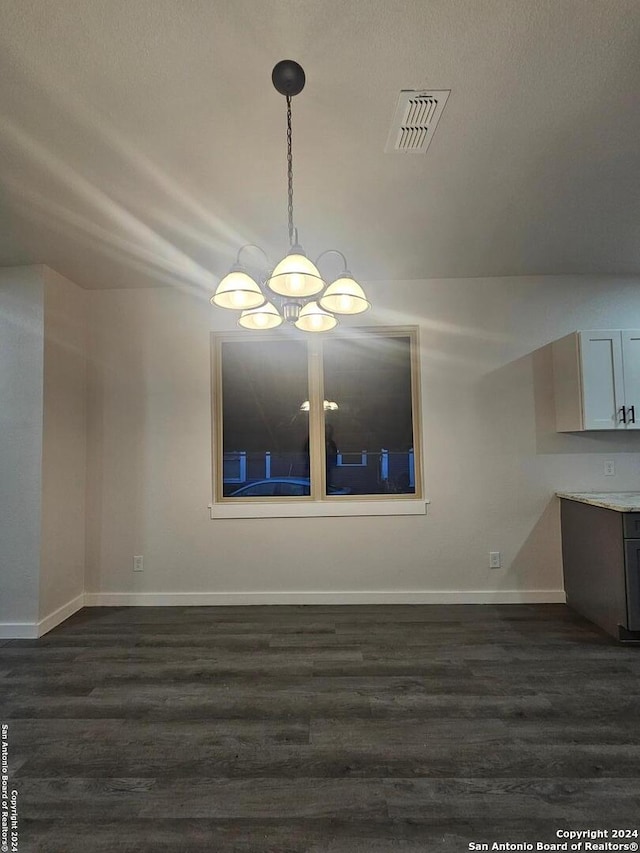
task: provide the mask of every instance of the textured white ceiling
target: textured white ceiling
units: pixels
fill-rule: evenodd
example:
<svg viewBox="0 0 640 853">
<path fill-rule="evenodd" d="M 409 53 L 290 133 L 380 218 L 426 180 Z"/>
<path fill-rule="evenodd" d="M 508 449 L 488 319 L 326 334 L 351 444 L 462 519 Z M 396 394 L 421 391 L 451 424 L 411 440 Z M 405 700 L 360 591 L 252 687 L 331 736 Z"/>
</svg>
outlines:
<svg viewBox="0 0 640 853">
<path fill-rule="evenodd" d="M 241 242 L 259 241 L 277 258 L 286 248 L 285 103 L 270 85 L 271 68 L 281 58 L 296 58 L 307 71 L 307 88 L 294 101 L 296 219 L 303 244 L 311 256 L 330 246 L 346 252 L 352 272 L 363 280 L 572 273 L 640 274 L 640 0 L 58 0 L 4 0 L 0 5 L 0 264 L 45 262 L 85 287 L 127 287 L 169 283 L 208 287 L 225 272 Z M 452 95 L 427 155 L 383 154 L 400 88 L 452 89 Z"/>
</svg>

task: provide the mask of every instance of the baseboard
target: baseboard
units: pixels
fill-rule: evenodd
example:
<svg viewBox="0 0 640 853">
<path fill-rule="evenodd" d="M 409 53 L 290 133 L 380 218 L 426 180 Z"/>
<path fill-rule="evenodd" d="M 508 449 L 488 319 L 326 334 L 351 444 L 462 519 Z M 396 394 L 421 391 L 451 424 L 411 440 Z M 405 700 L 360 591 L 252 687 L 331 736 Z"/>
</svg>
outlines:
<svg viewBox="0 0 640 853">
<path fill-rule="evenodd" d="M 81 593 L 75 598 L 65 604 L 54 611 L 38 623 L 38 637 L 43 635 L 57 626 L 83 607 L 85 606 L 85 594 Z"/>
<path fill-rule="evenodd" d="M 565 590 L 442 591 L 422 591 L 413 591 L 279 592 L 217 592 L 153 593 L 149 592 L 121 593 L 85 593 L 84 606 L 234 606 L 257 605 L 284 605 L 399 604 L 518 604 L 565 603 Z"/>
<path fill-rule="evenodd" d="M 269 592 L 145 593 L 82 593 L 38 622 L 10 623 L 0 623 L 0 639 L 37 639 L 56 627 L 84 606 L 239 606 L 262 605 L 325 605 L 408 604 L 522 604 L 565 603 L 566 598 L 564 590 L 441 591 L 422 591 Z"/>
<path fill-rule="evenodd" d="M 57 609 L 43 619 L 37 622 L 10 623 L 8 622 L 0 623 L 0 639 L 37 639 L 51 630 L 71 616 L 85 605 L 85 594 L 82 593 L 75 598 Z"/>
<path fill-rule="evenodd" d="M 37 639 L 39 635 L 38 632 L 38 623 L 34 622 L 25 623 L 13 622 L 2 622 L 0 625 L 0 640 L 9 639 Z"/>
</svg>

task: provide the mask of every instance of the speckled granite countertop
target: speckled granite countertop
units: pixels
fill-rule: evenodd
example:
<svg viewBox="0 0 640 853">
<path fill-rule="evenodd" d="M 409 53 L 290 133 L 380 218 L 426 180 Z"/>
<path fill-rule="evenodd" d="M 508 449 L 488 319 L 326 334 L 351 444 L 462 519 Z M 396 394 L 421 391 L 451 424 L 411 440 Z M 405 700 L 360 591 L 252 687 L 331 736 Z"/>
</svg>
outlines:
<svg viewBox="0 0 640 853">
<path fill-rule="evenodd" d="M 557 492 L 556 495 L 560 498 L 571 500 L 609 509 L 621 512 L 640 512 L 640 492 L 623 492 L 619 493 L 601 492 L 588 492 L 584 493 L 564 492 Z"/>
</svg>

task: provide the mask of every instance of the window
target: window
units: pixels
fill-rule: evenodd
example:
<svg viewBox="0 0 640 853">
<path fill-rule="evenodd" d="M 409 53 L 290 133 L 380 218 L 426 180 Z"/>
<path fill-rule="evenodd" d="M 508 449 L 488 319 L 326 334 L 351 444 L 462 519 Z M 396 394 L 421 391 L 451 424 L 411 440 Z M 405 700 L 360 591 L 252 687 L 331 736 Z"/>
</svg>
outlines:
<svg viewBox="0 0 640 853">
<path fill-rule="evenodd" d="M 213 335 L 214 465 L 213 473 L 215 505 L 340 503 L 353 506 L 354 502 L 422 500 L 420 448 L 417 330 L 404 328 L 362 329 L 316 338 L 301 337 L 294 333 L 247 338 L 245 333 Z M 343 514 L 339 512 L 306 512 L 302 514 Z"/>
</svg>

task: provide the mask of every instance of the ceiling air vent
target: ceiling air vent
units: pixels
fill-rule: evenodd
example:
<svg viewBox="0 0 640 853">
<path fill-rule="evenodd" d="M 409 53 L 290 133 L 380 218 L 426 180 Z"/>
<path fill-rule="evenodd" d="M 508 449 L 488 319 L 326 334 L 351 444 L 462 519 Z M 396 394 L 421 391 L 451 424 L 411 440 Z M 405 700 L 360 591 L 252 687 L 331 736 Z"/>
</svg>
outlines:
<svg viewBox="0 0 640 853">
<path fill-rule="evenodd" d="M 385 149 L 386 153 L 396 152 L 409 153 L 425 153 L 431 141 L 438 123 L 450 94 L 450 90 L 428 91 L 402 90 L 399 96 L 392 124 Z"/>
</svg>

